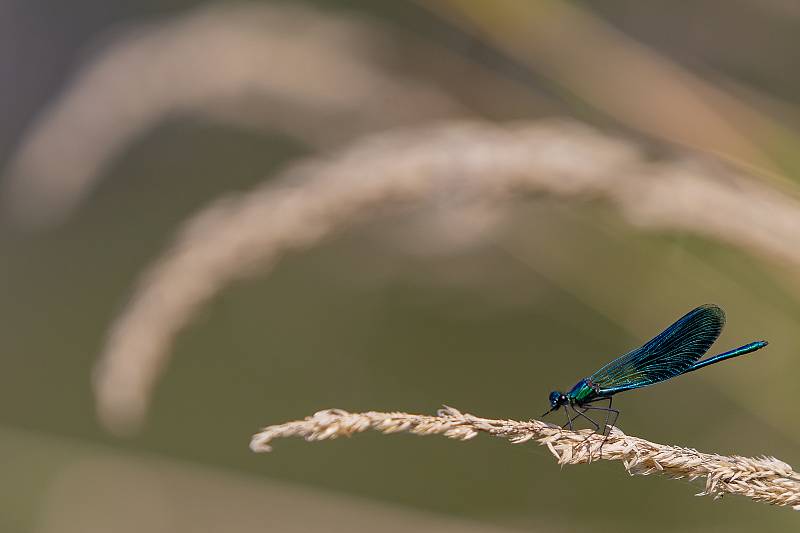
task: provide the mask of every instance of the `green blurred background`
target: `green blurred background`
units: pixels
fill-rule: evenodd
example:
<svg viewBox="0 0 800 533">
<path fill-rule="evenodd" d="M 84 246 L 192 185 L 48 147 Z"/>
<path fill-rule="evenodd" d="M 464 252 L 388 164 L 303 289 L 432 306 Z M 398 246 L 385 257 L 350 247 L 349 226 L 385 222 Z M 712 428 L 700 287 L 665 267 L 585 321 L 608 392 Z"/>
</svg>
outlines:
<svg viewBox="0 0 800 533">
<path fill-rule="evenodd" d="M 797 465 L 800 440 L 796 388 L 800 268 L 748 250 L 683 233 L 639 230 L 602 202 L 522 198 L 498 232 L 465 245 L 408 247 L 422 227 L 413 212 L 368 219 L 312 248 L 283 258 L 273 271 L 229 286 L 180 334 L 142 430 L 129 438 L 115 438 L 97 422 L 90 376 L 111 323 L 132 293 L 140 273 L 169 245 L 183 221 L 223 193 L 250 189 L 298 159 L 369 134 L 369 128 L 315 145 L 268 122 L 211 121 L 200 113 L 167 113 L 117 152 L 85 199 L 54 222 L 31 225 L 5 215 L 0 230 L 0 352 L 4 363 L 0 378 L 0 530 L 5 531 L 635 531 L 785 531 L 798 521 L 792 512 L 732 497 L 719 502 L 693 497 L 702 484 L 628 476 L 618 463 L 559 468 L 545 449 L 482 438 L 464 444 L 440 438 L 365 435 L 326 443 L 278 442 L 271 456 L 248 451 L 249 436 L 263 425 L 299 418 L 327 407 L 431 413 L 444 403 L 481 416 L 526 419 L 544 412 L 549 390 L 568 387 L 614 356 L 634 347 L 695 306 L 709 301 L 723 306 L 729 318 L 718 351 L 764 337 L 772 343 L 764 352 L 619 398 L 621 429 L 646 439 L 723 453 L 772 455 Z M 305 5 L 317 16 L 356 20 L 382 40 L 368 51 L 387 73 L 431 87 L 458 104 L 458 112 L 491 121 L 570 117 L 629 138 L 657 152 L 710 153 L 753 169 L 761 182 L 795 195 L 800 137 L 799 9 L 790 1 L 610 2 L 387 2 L 320 1 Z M 0 161 L 8 170 L 39 122 L 92 61 L 129 31 L 188 15 L 198 2 L 6 0 L 0 8 L 0 87 L 4 103 L 0 134 Z M 346 128 L 350 115 L 317 116 L 308 111 L 303 128 Z M 670 101 L 679 88 L 697 101 Z M 401 123 L 425 124 L 426 116 L 412 116 Z M 705 120 L 708 108 L 724 121 Z"/>
</svg>

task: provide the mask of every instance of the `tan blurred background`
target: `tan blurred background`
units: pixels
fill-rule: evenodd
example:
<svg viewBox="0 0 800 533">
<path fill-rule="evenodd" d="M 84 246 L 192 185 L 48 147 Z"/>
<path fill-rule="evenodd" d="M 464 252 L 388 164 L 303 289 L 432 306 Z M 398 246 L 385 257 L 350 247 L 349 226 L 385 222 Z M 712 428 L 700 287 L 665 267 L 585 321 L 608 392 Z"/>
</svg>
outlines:
<svg viewBox="0 0 800 533">
<path fill-rule="evenodd" d="M 800 299 L 800 57 L 800 8 L 785 0 L 477 2 L 471 0 L 263 2 L 5 0 L 0 6 L 0 177 L 0 450 L 0 532 L 343 531 L 774 531 L 795 526 L 795 513 L 731 497 L 719 502 L 694 497 L 701 484 L 630 476 L 616 463 L 558 469 L 546 449 L 479 438 L 465 444 L 432 437 L 366 435 L 326 443 L 278 442 L 272 455 L 255 455 L 246 446 L 257 428 L 329 408 L 433 413 L 443 402 L 481 416 L 526 419 L 544 412 L 549 390 L 566 388 L 612 358 L 645 341 L 695 305 L 713 301 L 727 310 L 728 322 L 717 352 L 765 337 L 769 349 L 648 389 L 619 396 L 620 427 L 630 435 L 721 453 L 773 455 L 796 466 L 800 463 L 797 388 Z"/>
</svg>

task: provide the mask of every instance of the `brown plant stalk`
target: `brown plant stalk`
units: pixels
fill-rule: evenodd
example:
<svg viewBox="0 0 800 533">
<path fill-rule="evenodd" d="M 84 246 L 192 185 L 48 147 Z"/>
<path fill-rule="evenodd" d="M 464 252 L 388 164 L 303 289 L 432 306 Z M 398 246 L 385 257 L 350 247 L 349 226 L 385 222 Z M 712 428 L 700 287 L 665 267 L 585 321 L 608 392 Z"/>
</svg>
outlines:
<svg viewBox="0 0 800 533">
<path fill-rule="evenodd" d="M 674 479 L 705 479 L 705 489 L 697 495 L 711 495 L 716 499 L 728 494 L 737 494 L 759 501 L 800 510 L 800 475 L 789 465 L 773 457 L 765 456 L 754 458 L 734 455 L 730 456 L 702 452 L 689 448 L 660 444 L 626 435 L 613 426 L 607 438 L 589 430 L 571 431 L 537 420 L 521 421 L 488 419 L 461 412 L 454 408 L 445 406 L 435 416 L 411 414 L 400 412 L 377 412 L 351 413 L 338 409 L 327 409 L 301 420 L 266 427 L 252 437 L 250 448 L 255 452 L 269 452 L 273 439 L 297 436 L 309 441 L 327 440 L 362 432 L 371 429 L 387 434 L 405 432 L 421 435 L 441 434 L 451 439 L 468 440 L 482 433 L 506 439 L 513 444 L 521 444 L 533 440 L 547 447 L 561 465 L 590 463 L 602 459 L 621 462 L 630 475 L 662 474 Z"/>
</svg>

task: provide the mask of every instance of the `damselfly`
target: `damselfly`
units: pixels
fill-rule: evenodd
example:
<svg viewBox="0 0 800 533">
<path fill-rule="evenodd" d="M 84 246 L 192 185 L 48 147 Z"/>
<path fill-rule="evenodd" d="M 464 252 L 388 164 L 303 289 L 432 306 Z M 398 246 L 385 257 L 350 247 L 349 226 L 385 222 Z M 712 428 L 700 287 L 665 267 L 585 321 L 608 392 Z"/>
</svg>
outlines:
<svg viewBox="0 0 800 533">
<path fill-rule="evenodd" d="M 724 312 L 716 305 L 708 304 L 695 308 L 644 345 L 612 361 L 588 377 L 581 380 L 566 393 L 554 391 L 549 395 L 550 408 L 543 416 L 564 407 L 567 417 L 566 427 L 573 429 L 573 422 L 582 417 L 591 423 L 597 432 L 600 428 L 599 424 L 585 413 L 590 410 L 604 411 L 606 415 L 602 433 L 606 432 L 607 426 L 616 424 L 620 411 L 612 408 L 612 397 L 618 393 L 651 385 L 707 366 L 715 363 L 759 350 L 767 345 L 766 341 L 757 341 L 703 360 L 699 360 L 709 349 L 719 336 L 725 322 Z M 598 402 L 607 400 L 608 404 L 604 406 L 592 405 Z"/>
</svg>

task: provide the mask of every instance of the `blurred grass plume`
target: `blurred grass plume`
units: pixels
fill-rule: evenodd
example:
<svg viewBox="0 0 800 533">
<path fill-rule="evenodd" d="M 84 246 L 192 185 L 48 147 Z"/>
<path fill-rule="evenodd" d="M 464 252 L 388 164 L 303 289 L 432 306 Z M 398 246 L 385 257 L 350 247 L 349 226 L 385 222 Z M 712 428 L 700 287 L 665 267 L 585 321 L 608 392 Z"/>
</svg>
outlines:
<svg viewBox="0 0 800 533">
<path fill-rule="evenodd" d="M 156 23 L 134 25 L 116 35 L 86 63 L 64 91 L 42 111 L 30 127 L 10 165 L 5 202 L 9 211 L 21 222 L 34 225 L 61 221 L 92 189 L 114 157 L 158 123 L 174 116 L 194 116 L 248 128 L 277 131 L 319 149 L 368 131 L 412 123 L 419 120 L 467 114 L 457 102 L 428 82 L 408 78 L 381 64 L 380 58 L 392 47 L 384 34 L 358 16 L 339 16 L 301 5 L 233 3 L 208 5 Z"/>
<path fill-rule="evenodd" d="M 96 367 L 94 383 L 99 415 L 106 426 L 118 432 L 132 431 L 142 422 L 154 383 L 165 367 L 173 339 L 205 303 L 232 281 L 254 271 L 267 272 L 284 253 L 313 245 L 327 236 L 379 212 L 411 206 L 444 206 L 457 212 L 475 204 L 502 214 L 511 202 L 527 195 L 544 195 L 568 201 L 605 200 L 631 222 L 644 227 L 683 231 L 728 244 L 799 267 L 800 249 L 785 246 L 800 225 L 800 205 L 798 201 L 717 161 L 685 157 L 652 162 L 639 145 L 574 122 L 556 121 L 517 122 L 506 126 L 476 121 L 461 121 L 373 134 L 331 154 L 301 160 L 250 193 L 225 196 L 186 222 L 174 244 L 145 271 L 130 301 L 111 328 L 103 353 Z M 484 240 L 490 236 L 490 229 L 477 225 Z"/>
</svg>

